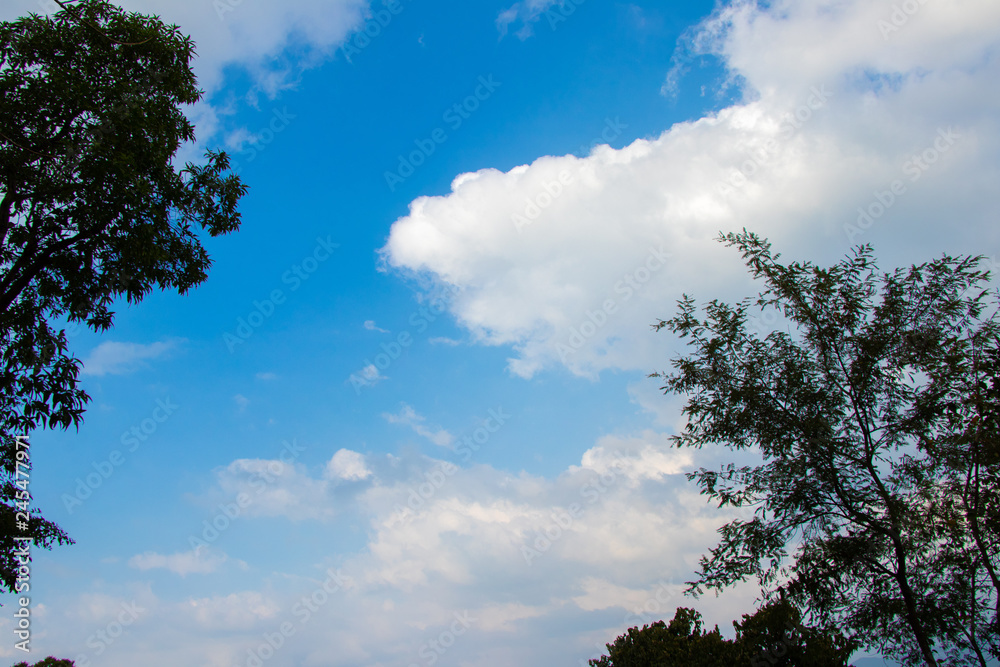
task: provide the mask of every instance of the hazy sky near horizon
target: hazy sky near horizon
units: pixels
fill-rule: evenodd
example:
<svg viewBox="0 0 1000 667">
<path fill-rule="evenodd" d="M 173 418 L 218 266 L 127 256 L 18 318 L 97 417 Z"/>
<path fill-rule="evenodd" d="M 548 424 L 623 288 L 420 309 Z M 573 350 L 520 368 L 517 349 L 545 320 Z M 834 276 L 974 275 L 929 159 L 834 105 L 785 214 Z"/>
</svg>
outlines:
<svg viewBox="0 0 1000 667">
<path fill-rule="evenodd" d="M 205 242 L 214 262 L 207 281 L 186 296 L 156 293 L 137 306 L 119 305 L 114 328 L 102 335 L 71 328 L 70 348 L 84 363 L 82 382 L 92 399 L 80 431 L 33 433 L 32 490 L 37 504 L 78 542 L 34 555 L 32 663 L 50 654 L 90 665 L 529 667 L 583 664 L 623 630 L 694 606 L 720 627 L 754 609 L 754 585 L 693 601 L 680 594 L 727 516 L 700 497 L 683 472 L 727 460 L 727 452 L 674 450 L 668 438 L 683 426 L 680 398 L 663 395 L 651 372 L 668 370 L 684 344 L 650 325 L 673 314 L 681 294 L 733 301 L 756 293 L 737 252 L 714 240 L 720 232 L 755 231 L 787 259 L 833 264 L 858 244 L 870 243 L 885 270 L 949 254 L 984 254 L 997 269 L 1000 158 L 1000 5 L 993 0 L 797 0 L 665 3 L 547 0 L 447 3 L 430 0 L 128 0 L 119 4 L 178 24 L 196 40 L 202 101 L 188 110 L 199 136 L 182 157 L 196 161 L 205 148 L 226 149 L 248 186 L 240 232 Z M 5 0 L 0 21 L 55 8 L 48 0 Z M 5 640 L 0 658 L 13 663 L 25 657 Z M 764 316 L 755 325 L 762 334 L 778 324 Z M 12 619 L 4 612 L 0 633 L 11 638 Z"/>
</svg>

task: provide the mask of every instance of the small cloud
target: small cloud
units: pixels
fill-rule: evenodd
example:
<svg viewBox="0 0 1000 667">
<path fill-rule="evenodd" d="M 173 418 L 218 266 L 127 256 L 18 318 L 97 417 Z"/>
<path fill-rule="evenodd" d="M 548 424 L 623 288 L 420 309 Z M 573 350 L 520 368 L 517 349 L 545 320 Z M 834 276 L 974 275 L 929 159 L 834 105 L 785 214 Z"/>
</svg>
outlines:
<svg viewBox="0 0 1000 667">
<path fill-rule="evenodd" d="M 240 412 L 244 412 L 249 404 L 250 400 L 241 394 L 237 394 L 232 398 L 237 405 Z"/>
<path fill-rule="evenodd" d="M 148 361 L 162 356 L 174 349 L 181 340 L 169 340 L 149 344 L 125 343 L 110 341 L 102 343 L 93 349 L 83 361 L 82 374 L 87 375 L 103 376 L 107 374 L 118 375 L 128 374 L 146 366 Z"/>
<path fill-rule="evenodd" d="M 277 379 L 277 375 L 272 372 L 258 372 L 255 376 L 257 380 L 268 381 Z"/>
<path fill-rule="evenodd" d="M 246 128 L 240 128 L 231 132 L 226 136 L 225 141 L 227 148 L 235 152 L 241 151 L 246 145 L 252 141 L 252 136 Z"/>
<path fill-rule="evenodd" d="M 582 456 L 580 469 L 589 469 L 601 474 L 610 473 L 623 475 L 633 486 L 644 480 L 660 481 L 665 476 L 682 474 L 692 463 L 691 453 L 676 449 L 669 434 L 646 429 L 638 436 L 630 437 L 621 437 L 613 435 L 602 436 L 593 447 L 584 452 Z"/>
<path fill-rule="evenodd" d="M 331 479 L 340 479 L 350 481 L 359 481 L 368 478 L 372 473 L 365 463 L 364 457 L 361 453 L 346 449 L 340 449 L 333 456 L 326 466 L 326 478 Z"/>
<path fill-rule="evenodd" d="M 645 27 L 647 21 L 643 9 L 637 5 L 631 3 L 627 8 L 630 16 L 638 27 Z"/>
<path fill-rule="evenodd" d="M 371 331 L 378 331 L 384 333 L 389 333 L 389 331 L 385 329 L 381 328 L 377 326 L 374 320 L 366 320 L 364 323 L 364 328 Z"/>
<path fill-rule="evenodd" d="M 518 13 L 517 4 L 505 10 L 499 14 L 496 20 L 496 23 L 501 39 L 506 36 L 510 24 L 514 22 L 517 18 Z"/>
<path fill-rule="evenodd" d="M 426 438 L 436 445 L 446 447 L 450 446 L 454 440 L 453 436 L 445 429 L 440 429 L 434 430 L 427 428 L 424 424 L 425 418 L 414 411 L 412 407 L 404 403 L 399 414 L 383 413 L 382 417 L 391 423 L 408 426 L 418 434 Z"/>
<path fill-rule="evenodd" d="M 498 16 L 495 22 L 501 39 L 506 36 L 512 24 L 520 21 L 523 25 L 515 34 L 522 42 L 533 35 L 532 25 L 555 4 L 562 4 L 563 0 L 523 0 L 502 11 Z"/>
<path fill-rule="evenodd" d="M 240 517 L 271 517 L 284 516 L 293 521 L 313 519 L 323 520 L 336 514 L 336 507 L 329 503 L 328 490 L 330 483 L 329 479 L 311 477 L 304 467 L 293 462 L 274 459 L 237 459 L 224 468 L 216 470 L 217 490 L 223 497 L 238 498 L 242 493 L 251 500 L 240 509 Z M 213 493 L 211 497 L 213 501 L 218 496 Z M 296 456 L 292 448 L 289 452 Z"/>
<path fill-rule="evenodd" d="M 706 44 L 698 38 L 700 33 L 696 30 L 690 30 L 683 33 L 676 43 L 674 52 L 671 58 L 671 65 L 661 89 L 661 94 L 672 99 L 676 99 L 679 93 L 681 81 L 695 63 L 703 56 L 709 55 Z M 705 86 L 701 87 L 703 97 L 705 93 Z"/>
<path fill-rule="evenodd" d="M 441 344 L 449 346 L 457 346 L 461 344 L 461 341 L 453 339 L 446 337 L 434 337 L 429 339 L 429 343 L 434 344 Z"/>
<path fill-rule="evenodd" d="M 141 570 L 165 569 L 183 577 L 189 574 L 209 574 L 216 571 L 229 560 L 228 555 L 217 553 L 209 553 L 201 548 L 189 551 L 166 555 L 150 552 L 134 556 L 127 562 L 130 567 Z"/>
<path fill-rule="evenodd" d="M 373 364 L 369 364 L 351 376 L 348 381 L 355 383 L 359 382 L 364 385 L 373 386 L 386 379 L 387 376 L 382 375 L 377 367 Z"/>
</svg>

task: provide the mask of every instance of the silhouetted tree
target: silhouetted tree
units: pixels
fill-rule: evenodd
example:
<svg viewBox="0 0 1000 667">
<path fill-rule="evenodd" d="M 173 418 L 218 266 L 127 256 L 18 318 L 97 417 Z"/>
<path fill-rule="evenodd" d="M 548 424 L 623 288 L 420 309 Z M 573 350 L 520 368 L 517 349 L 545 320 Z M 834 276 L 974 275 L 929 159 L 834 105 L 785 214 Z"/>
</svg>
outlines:
<svg viewBox="0 0 1000 667">
<path fill-rule="evenodd" d="M 173 162 L 179 146 L 194 139 L 194 128 L 181 109 L 201 98 L 191 66 L 195 46 L 188 37 L 154 17 L 125 12 L 106 0 L 83 0 L 48 18 L 35 15 L 0 24 L 0 457 L 0 587 L 14 588 L 13 537 L 29 536 L 40 546 L 72 542 L 62 530 L 33 510 L 30 522 L 14 518 L 25 502 L 25 490 L 15 485 L 31 460 L 17 457 L 16 434 L 27 434 L 37 427 L 79 427 L 88 395 L 76 384 L 80 363 L 68 352 L 65 332 L 52 323 L 61 320 L 85 323 L 98 332 L 111 327 L 115 298 L 137 303 L 154 288 L 184 292 L 205 280 L 211 262 L 197 235 L 199 226 L 213 237 L 239 228 L 237 204 L 247 189 L 229 170 L 226 154 L 209 152 L 206 164 L 175 169 Z"/>
<path fill-rule="evenodd" d="M 641 628 L 631 628 L 607 647 L 610 654 L 588 662 L 593 667 L 845 667 L 857 647 L 856 643 L 838 634 L 802 625 L 800 612 L 787 601 L 780 600 L 765 606 L 752 615 L 743 615 L 742 622 L 733 621 L 736 632 L 735 640 L 724 639 L 716 626 L 712 631 L 704 632 L 700 613 L 690 608 L 678 608 L 669 624 L 659 621 Z"/>
<path fill-rule="evenodd" d="M 69 660 L 63 660 L 52 657 L 48 657 L 30 666 L 29 666 L 27 662 L 20 662 L 12 667 L 74 667 L 74 662 Z"/>
<path fill-rule="evenodd" d="M 830 269 L 801 263 L 781 264 L 767 242 L 746 231 L 719 238 L 739 248 L 753 276 L 766 284 L 754 305 L 781 311 L 789 326 L 760 337 L 748 327 L 749 298 L 733 306 L 712 300 L 699 318 L 693 299 L 685 295 L 675 318 L 657 324 L 689 340 L 693 354 L 674 360 L 675 374 L 662 373 L 665 391 L 687 395 L 685 430 L 673 439 L 678 446 L 720 445 L 759 453 L 763 463 L 700 470 L 687 475 L 721 506 L 754 507 L 753 518 L 733 520 L 720 529 L 721 541 L 703 561 L 690 590 L 720 589 L 754 576 L 772 595 L 781 581 L 790 598 L 823 627 L 840 627 L 863 644 L 910 664 L 986 665 L 986 656 L 1000 657 L 1000 437 L 998 384 L 1000 327 L 987 309 L 989 272 L 978 270 L 982 257 L 948 257 L 881 275 L 866 245 Z"/>
</svg>

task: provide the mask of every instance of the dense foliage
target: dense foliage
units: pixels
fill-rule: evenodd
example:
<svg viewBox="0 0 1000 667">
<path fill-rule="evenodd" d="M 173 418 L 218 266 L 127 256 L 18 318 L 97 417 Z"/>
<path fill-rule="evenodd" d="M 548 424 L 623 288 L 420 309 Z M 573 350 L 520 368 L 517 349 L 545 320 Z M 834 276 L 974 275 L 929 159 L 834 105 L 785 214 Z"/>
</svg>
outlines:
<svg viewBox="0 0 1000 667">
<path fill-rule="evenodd" d="M 20 662 L 12 667 L 74 667 L 74 662 L 69 660 L 63 660 L 52 657 L 48 657 L 30 666 L 27 662 Z"/>
<path fill-rule="evenodd" d="M 693 299 L 685 295 L 676 317 L 658 324 L 688 340 L 693 352 L 674 361 L 675 372 L 661 374 L 665 391 L 686 395 L 687 426 L 675 439 L 677 446 L 717 445 L 759 453 L 762 464 L 703 469 L 688 475 L 721 506 L 754 508 L 753 518 L 733 520 L 720 529 L 721 541 L 703 560 L 691 590 L 720 589 L 753 576 L 772 595 L 781 588 L 819 625 L 843 629 L 865 646 L 909 664 L 986 665 L 989 656 L 1000 657 L 1000 441 L 998 437 L 1000 330 L 994 318 L 995 295 L 985 289 L 990 274 L 978 269 L 982 258 L 946 256 L 909 269 L 880 273 L 867 246 L 829 269 L 801 263 L 781 264 L 766 242 L 746 231 L 719 239 L 740 249 L 752 275 L 766 285 L 759 298 L 731 305 L 711 300 L 700 318 Z M 747 322 L 752 307 L 777 309 L 788 322 L 761 338 Z"/>
<path fill-rule="evenodd" d="M 11 589 L 14 575 L 9 558 L 15 536 L 30 535 L 41 547 L 70 541 L 63 531 L 34 511 L 28 529 L 18 528 L 14 516 L 18 495 L 14 436 L 28 434 L 34 429 L 79 426 L 89 396 L 76 383 L 80 363 L 68 350 L 66 334 L 55 322 L 80 322 L 102 332 L 111 326 L 115 299 L 136 303 L 155 288 L 185 291 L 205 280 L 211 262 L 197 236 L 200 227 L 213 237 L 239 229 L 237 204 L 247 188 L 229 172 L 226 154 L 209 152 L 206 164 L 174 168 L 177 149 L 194 138 L 194 129 L 181 110 L 201 98 L 190 64 L 195 52 L 190 38 L 153 17 L 124 11 L 104 0 L 84 0 L 48 17 L 31 16 L 0 25 L 0 457 L 0 584 Z"/>
<path fill-rule="evenodd" d="M 857 644 L 836 633 L 830 633 L 802 625 L 800 612 L 786 601 L 780 600 L 763 607 L 752 615 L 743 615 L 743 622 L 733 621 L 737 637 L 733 640 L 725 639 L 716 627 L 710 631 L 704 631 L 700 614 L 692 609 L 678 608 L 669 624 L 659 621 L 641 628 L 631 628 L 607 647 L 610 654 L 588 662 L 593 667 L 801 667 L 845 667 Z"/>
</svg>

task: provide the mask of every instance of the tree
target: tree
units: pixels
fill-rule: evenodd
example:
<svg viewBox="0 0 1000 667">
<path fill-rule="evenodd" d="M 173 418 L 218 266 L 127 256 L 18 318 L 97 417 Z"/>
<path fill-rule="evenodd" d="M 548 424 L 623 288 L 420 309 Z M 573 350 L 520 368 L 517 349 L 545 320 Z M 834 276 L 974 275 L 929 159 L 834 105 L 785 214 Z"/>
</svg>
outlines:
<svg viewBox="0 0 1000 667">
<path fill-rule="evenodd" d="M 843 635 L 838 631 L 826 630 L 805 625 L 802 621 L 802 615 L 798 608 L 783 597 L 764 606 L 751 616 L 743 614 L 743 622 L 733 622 L 736 633 L 736 644 L 752 667 L 846 667 L 851 655 L 858 649 L 858 642 Z"/>
<path fill-rule="evenodd" d="M 675 373 L 653 373 L 664 380 L 663 391 L 685 394 L 687 424 L 674 444 L 699 448 L 713 444 L 759 453 L 761 464 L 702 469 L 687 476 L 721 506 L 754 508 L 753 518 L 732 520 L 720 529 L 720 543 L 704 558 L 689 591 L 696 594 L 755 577 L 768 596 L 782 590 L 822 626 L 843 628 L 862 644 L 909 664 L 986 665 L 987 654 L 998 658 L 1000 594 L 1000 447 L 998 443 L 1000 331 L 992 315 L 987 317 L 989 272 L 977 270 L 982 257 L 947 257 L 881 275 L 867 245 L 827 270 L 808 263 L 781 264 L 767 242 L 745 231 L 720 237 L 727 245 L 738 247 L 754 278 L 764 280 L 764 291 L 733 306 L 712 300 L 699 319 L 693 299 L 685 294 L 676 317 L 656 324 L 689 340 L 693 353 L 673 360 Z M 779 309 L 789 328 L 758 337 L 747 326 L 751 306 Z"/>
<path fill-rule="evenodd" d="M 734 621 L 736 640 L 723 639 L 717 627 L 708 632 L 703 631 L 701 615 L 692 609 L 678 607 L 669 625 L 660 620 L 641 629 L 631 628 L 607 647 L 610 654 L 588 662 L 593 667 L 795 667 L 806 665 L 813 667 L 846 667 L 851 654 L 856 650 L 856 643 L 837 633 L 829 633 L 802 625 L 800 612 L 786 600 L 778 600 L 763 607 L 752 615 L 743 615 L 742 622 Z"/>
<path fill-rule="evenodd" d="M 111 327 L 116 298 L 136 304 L 155 287 L 183 293 L 205 280 L 211 261 L 198 239 L 198 226 L 214 237 L 239 229 L 238 203 L 247 187 L 230 172 L 227 154 L 208 151 L 206 164 L 174 168 L 173 160 L 182 143 L 194 140 L 194 129 L 180 108 L 202 98 L 190 65 L 195 50 L 191 39 L 155 17 L 126 12 L 104 0 L 84 0 L 49 17 L 31 16 L 0 25 L 0 456 L 0 554 L 9 555 L 15 534 L 30 535 L 40 546 L 71 542 L 61 529 L 34 511 L 29 529 L 15 531 L 16 434 L 27 434 L 37 427 L 79 427 L 88 397 L 76 382 L 80 363 L 68 350 L 65 332 L 54 322 L 81 322 L 100 332 Z M 0 557 L 0 584 L 12 589 L 11 559 Z"/>
<path fill-rule="evenodd" d="M 20 662 L 12 667 L 74 667 L 74 662 L 70 660 L 61 660 L 50 656 L 36 663 L 32 666 L 29 666 L 27 662 Z"/>
<path fill-rule="evenodd" d="M 668 624 L 658 621 L 641 629 L 637 627 L 628 629 L 626 633 L 618 637 L 613 644 L 607 644 L 609 655 L 588 661 L 591 667 L 713 667 L 724 664 L 734 666 L 738 654 L 731 641 L 724 639 L 717 627 L 708 632 L 703 631 L 701 616 L 696 610 L 685 608 L 677 608 L 674 619 Z"/>
</svg>

